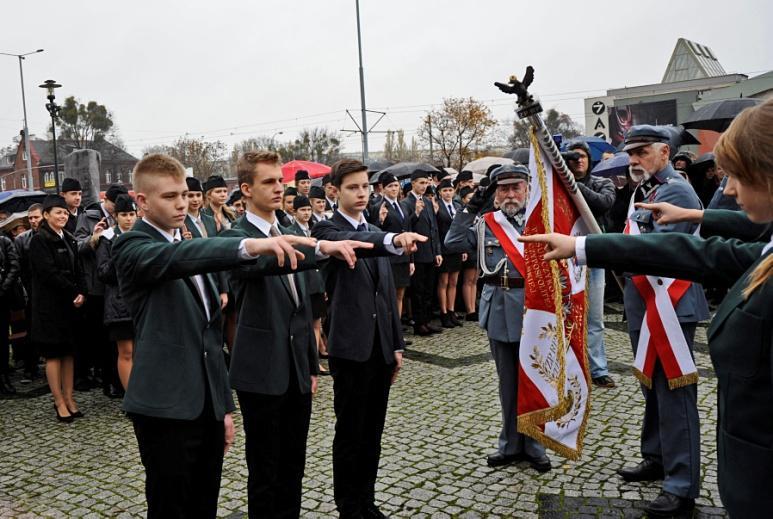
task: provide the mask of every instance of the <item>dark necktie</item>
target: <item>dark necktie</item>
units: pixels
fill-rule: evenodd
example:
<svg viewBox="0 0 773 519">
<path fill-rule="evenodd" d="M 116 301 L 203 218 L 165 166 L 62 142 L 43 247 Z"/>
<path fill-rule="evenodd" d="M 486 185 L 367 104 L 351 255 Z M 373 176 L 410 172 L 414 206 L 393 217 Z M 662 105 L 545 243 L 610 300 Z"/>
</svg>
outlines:
<svg viewBox="0 0 773 519">
<path fill-rule="evenodd" d="M 447 205 L 447 208 L 449 213 L 452 218 L 455 216 L 455 212 L 452 203 L 451 203 Z"/>
<path fill-rule="evenodd" d="M 359 232 L 363 232 L 368 230 L 367 227 L 368 226 L 364 223 L 360 223 L 357 228 L 358 233 Z"/>
<path fill-rule="evenodd" d="M 191 281 L 197 292 L 200 300 L 204 309 L 207 320 L 211 320 L 211 316 L 209 304 L 206 294 L 204 282 L 202 275 L 194 275 L 187 278 Z M 179 237 L 175 236 L 173 240 L 174 243 L 177 243 L 181 241 Z"/>
<path fill-rule="evenodd" d="M 285 274 L 290 290 L 293 301 L 297 307 L 300 303 L 299 297 L 293 274 Z M 281 233 L 275 223 L 271 226 L 270 230 L 270 234 L 272 237 L 281 236 Z"/>
<path fill-rule="evenodd" d="M 393 207 L 393 208 L 398 215 L 401 221 L 404 219 L 404 216 L 397 202 L 393 202 L 391 203 Z"/>
</svg>

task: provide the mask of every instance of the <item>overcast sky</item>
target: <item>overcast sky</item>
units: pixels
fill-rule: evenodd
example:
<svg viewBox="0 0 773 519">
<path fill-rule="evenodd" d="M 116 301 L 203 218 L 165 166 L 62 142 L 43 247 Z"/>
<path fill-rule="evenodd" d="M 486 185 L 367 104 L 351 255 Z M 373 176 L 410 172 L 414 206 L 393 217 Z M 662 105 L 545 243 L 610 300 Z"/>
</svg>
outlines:
<svg viewBox="0 0 773 519">
<path fill-rule="evenodd" d="M 63 84 L 56 97 L 61 100 L 70 95 L 103 103 L 112 111 L 121 137 L 136 156 L 148 145 L 169 143 L 182 134 L 233 143 L 248 137 L 285 132 L 277 140 L 291 138 L 303 127 L 325 126 L 332 130 L 355 129 L 344 111 L 349 108 L 358 119 L 360 110 L 355 0 L 79 1 L 62 2 L 33 0 L 3 5 L 0 51 L 21 53 L 44 47 L 45 52 L 26 58 L 24 65 L 30 132 L 44 136 L 47 122 L 44 92 L 36 86 L 48 78 Z M 677 39 L 682 36 L 710 47 L 728 73 L 737 72 L 753 75 L 773 69 L 773 3 L 768 0 L 715 1 L 555 1 L 361 0 L 361 14 L 367 107 L 388 113 L 375 130 L 401 129 L 414 136 L 423 113 L 446 97 L 471 96 L 486 102 L 503 125 L 512 120 L 512 99 L 500 94 L 491 84 L 534 65 L 536 78 L 532 88 L 546 107 L 555 107 L 583 123 L 583 98 L 603 94 L 606 89 L 660 82 Z M 23 122 L 17 59 L 0 55 L 0 147 L 9 144 Z M 346 134 L 345 151 L 361 150 L 360 135 Z M 383 150 L 383 134 L 371 135 L 370 150 Z"/>
</svg>

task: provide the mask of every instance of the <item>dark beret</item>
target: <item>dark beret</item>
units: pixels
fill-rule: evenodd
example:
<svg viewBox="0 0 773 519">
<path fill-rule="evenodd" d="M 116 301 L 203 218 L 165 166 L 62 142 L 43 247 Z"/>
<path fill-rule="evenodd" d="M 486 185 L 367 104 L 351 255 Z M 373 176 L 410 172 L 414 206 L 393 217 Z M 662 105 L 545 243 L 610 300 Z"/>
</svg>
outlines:
<svg viewBox="0 0 773 519">
<path fill-rule="evenodd" d="M 295 176 L 294 178 L 296 182 L 302 180 L 310 180 L 310 176 L 308 171 L 304 170 L 300 170 L 296 171 Z"/>
<path fill-rule="evenodd" d="M 382 172 L 379 177 L 379 182 L 382 186 L 386 186 L 394 182 L 398 182 L 398 180 L 396 176 L 391 173 L 387 172 Z"/>
<path fill-rule="evenodd" d="M 127 194 L 121 194 L 116 198 L 114 210 L 116 214 L 118 213 L 137 212 L 137 207 L 133 198 Z"/>
<path fill-rule="evenodd" d="M 205 192 L 217 188 L 226 188 L 227 186 L 225 179 L 219 175 L 212 175 L 204 182 L 203 187 Z"/>
<path fill-rule="evenodd" d="M 454 187 L 450 179 L 443 179 L 438 185 L 437 187 L 438 191 L 446 188 L 450 188 L 453 189 Z"/>
<path fill-rule="evenodd" d="M 114 183 L 109 186 L 105 193 L 105 198 L 109 200 L 114 204 L 119 194 L 128 194 L 128 189 L 122 184 L 116 184 Z"/>
<path fill-rule="evenodd" d="M 81 183 L 76 179 L 70 177 L 63 179 L 60 190 L 61 192 L 82 191 Z"/>
<path fill-rule="evenodd" d="M 236 201 L 241 200 L 243 195 L 241 191 L 241 189 L 235 189 L 237 190 L 233 191 L 229 198 L 227 202 L 228 205 L 233 205 Z"/>
<path fill-rule="evenodd" d="M 323 188 L 319 186 L 312 185 L 309 191 L 308 198 L 310 199 L 315 198 L 320 199 L 324 199 L 325 197 L 325 193 Z"/>
<path fill-rule="evenodd" d="M 490 176 L 491 173 L 497 168 L 501 166 L 501 164 L 491 164 L 487 169 L 486 173 L 485 174 L 486 177 Z"/>
<path fill-rule="evenodd" d="M 464 170 L 457 175 L 456 180 L 460 182 L 463 181 L 472 180 L 473 178 L 473 174 L 472 172 L 468 170 Z"/>
<path fill-rule="evenodd" d="M 43 212 L 47 212 L 54 208 L 59 207 L 64 209 L 68 209 L 67 205 L 63 197 L 59 195 L 47 195 L 43 201 L 42 205 L 43 207 Z"/>
<path fill-rule="evenodd" d="M 449 176 L 449 173 L 444 169 L 446 168 L 438 168 L 440 171 L 434 175 L 437 180 L 440 181 Z"/>
<path fill-rule="evenodd" d="M 322 184 L 323 186 L 332 182 L 332 179 L 330 174 L 327 174 L 322 177 Z"/>
<path fill-rule="evenodd" d="M 427 178 L 431 177 L 429 172 L 417 169 L 413 171 L 410 177 L 411 181 L 423 178 Z"/>
<path fill-rule="evenodd" d="M 203 192 L 203 188 L 200 180 L 194 177 L 186 177 L 186 183 L 189 191 L 198 192 Z"/>
<path fill-rule="evenodd" d="M 296 210 L 303 207 L 311 207 L 310 199 L 305 196 L 301 195 L 294 197 L 293 204 L 293 206 L 295 210 Z"/>
<path fill-rule="evenodd" d="M 475 192 L 475 188 L 467 186 L 460 190 L 460 196 L 462 199 L 464 198 L 471 193 Z"/>
<path fill-rule="evenodd" d="M 283 196 L 294 196 L 298 195 L 298 193 L 297 188 L 291 186 L 286 188 L 283 194 Z"/>
</svg>

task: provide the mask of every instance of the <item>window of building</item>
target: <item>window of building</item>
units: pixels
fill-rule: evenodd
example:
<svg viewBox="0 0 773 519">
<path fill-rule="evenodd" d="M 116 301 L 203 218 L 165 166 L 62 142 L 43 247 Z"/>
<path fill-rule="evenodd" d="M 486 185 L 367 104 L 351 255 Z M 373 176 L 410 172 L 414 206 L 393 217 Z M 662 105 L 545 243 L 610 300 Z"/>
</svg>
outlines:
<svg viewBox="0 0 773 519">
<path fill-rule="evenodd" d="M 3 177 L 1 178 L 0 179 L 0 190 L 5 191 L 6 189 L 6 179 L 7 178 Z"/>
<path fill-rule="evenodd" d="M 21 180 L 22 185 L 22 189 L 27 189 L 27 179 L 26 175 L 22 175 Z"/>
<path fill-rule="evenodd" d="M 122 183 L 122 179 L 123 173 L 121 170 L 118 170 L 116 174 L 116 182 L 121 183 Z"/>
<path fill-rule="evenodd" d="M 58 179 L 60 184 L 60 186 L 64 179 L 64 170 L 59 170 L 58 175 Z"/>
</svg>

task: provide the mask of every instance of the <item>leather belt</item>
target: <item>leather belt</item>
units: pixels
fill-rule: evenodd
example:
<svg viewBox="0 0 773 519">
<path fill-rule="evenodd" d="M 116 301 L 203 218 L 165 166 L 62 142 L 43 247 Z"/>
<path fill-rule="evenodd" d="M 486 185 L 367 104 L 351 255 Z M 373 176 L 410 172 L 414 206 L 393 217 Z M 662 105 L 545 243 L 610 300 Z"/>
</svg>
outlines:
<svg viewBox="0 0 773 519">
<path fill-rule="evenodd" d="M 484 276 L 482 278 L 484 284 L 496 286 L 509 289 L 516 288 L 524 288 L 524 279 L 520 277 L 505 277 L 494 275 Z"/>
</svg>

